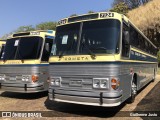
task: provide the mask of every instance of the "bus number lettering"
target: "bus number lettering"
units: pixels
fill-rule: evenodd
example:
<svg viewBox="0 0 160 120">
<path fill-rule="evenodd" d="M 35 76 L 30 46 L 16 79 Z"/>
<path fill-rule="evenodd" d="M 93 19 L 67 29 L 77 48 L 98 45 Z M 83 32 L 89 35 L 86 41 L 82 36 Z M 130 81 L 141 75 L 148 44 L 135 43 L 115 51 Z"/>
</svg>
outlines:
<svg viewBox="0 0 160 120">
<path fill-rule="evenodd" d="M 100 16 L 100 18 L 113 17 L 114 17 L 114 13 L 101 13 Z"/>
</svg>

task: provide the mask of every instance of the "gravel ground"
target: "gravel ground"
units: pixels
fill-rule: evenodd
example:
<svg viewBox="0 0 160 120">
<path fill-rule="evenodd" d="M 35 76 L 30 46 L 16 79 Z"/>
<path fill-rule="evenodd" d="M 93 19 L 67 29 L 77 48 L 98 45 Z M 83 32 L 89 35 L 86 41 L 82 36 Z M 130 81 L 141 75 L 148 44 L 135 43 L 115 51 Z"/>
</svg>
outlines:
<svg viewBox="0 0 160 120">
<path fill-rule="evenodd" d="M 123 103 L 123 104 L 117 107 L 111 108 L 106 108 L 90 106 L 72 104 L 62 103 L 60 103 L 49 101 L 47 95 L 49 93 L 45 92 L 41 93 L 23 94 L 7 92 L 0 91 L 0 111 L 50 111 L 48 112 L 42 113 L 42 115 L 44 114 L 48 116 L 56 116 L 54 117 L 42 118 L 38 120 L 44 119 L 49 120 L 47 119 L 52 119 L 59 120 L 57 119 L 66 120 L 72 120 L 76 119 L 79 120 L 83 119 L 88 120 L 92 119 L 93 120 L 101 119 L 122 120 L 132 120 L 130 119 L 138 120 L 145 119 L 142 117 L 119 117 L 122 116 L 129 116 L 129 114 L 133 111 L 160 110 L 160 94 L 158 94 L 160 85 L 159 80 L 160 82 L 160 76 L 157 76 L 156 82 L 148 84 L 144 89 L 143 88 L 140 92 L 136 97 L 136 99 L 134 103 L 130 104 Z M 9 120 L 11 118 L 2 118 L 5 120 Z M 35 119 L 36 120 L 36 118 L 32 118 L 30 119 Z M 155 95 L 156 93 L 156 97 L 155 99 Z"/>
</svg>

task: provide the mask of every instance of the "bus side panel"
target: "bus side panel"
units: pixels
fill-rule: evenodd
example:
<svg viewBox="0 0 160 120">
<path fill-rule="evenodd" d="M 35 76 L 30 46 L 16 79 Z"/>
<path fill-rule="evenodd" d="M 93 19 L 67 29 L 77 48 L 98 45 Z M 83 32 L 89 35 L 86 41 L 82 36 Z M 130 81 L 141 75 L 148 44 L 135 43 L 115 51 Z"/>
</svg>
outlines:
<svg viewBox="0 0 160 120">
<path fill-rule="evenodd" d="M 140 66 L 139 69 L 138 68 L 135 72 L 137 73 L 137 89 L 139 90 L 147 84 L 152 80 L 153 80 L 155 72 L 154 74 L 154 72 L 156 69 L 157 64 L 144 64 Z"/>
<path fill-rule="evenodd" d="M 122 63 L 120 71 L 121 71 L 120 75 L 119 79 L 120 77 L 120 89 L 123 90 L 123 96 L 122 101 L 124 101 L 130 97 L 131 93 L 131 87 L 132 77 L 135 75 L 136 76 L 137 90 L 139 90 L 147 84 L 153 79 L 154 75 L 154 69 L 156 69 L 157 64 L 140 63 Z M 133 69 L 133 72 L 127 72 L 129 71 L 131 70 L 129 69 Z M 126 65 L 123 65 L 124 64 Z"/>
</svg>

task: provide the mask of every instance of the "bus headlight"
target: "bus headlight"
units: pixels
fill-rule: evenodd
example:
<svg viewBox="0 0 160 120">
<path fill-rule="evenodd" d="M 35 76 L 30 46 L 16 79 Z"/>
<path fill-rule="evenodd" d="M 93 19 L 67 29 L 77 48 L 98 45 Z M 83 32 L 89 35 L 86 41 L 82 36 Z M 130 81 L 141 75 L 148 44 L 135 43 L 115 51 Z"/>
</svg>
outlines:
<svg viewBox="0 0 160 120">
<path fill-rule="evenodd" d="M 108 80 L 101 80 L 100 88 L 107 88 L 108 86 Z"/>
<path fill-rule="evenodd" d="M 93 88 L 99 88 L 100 86 L 100 80 L 97 79 L 93 79 Z"/>
<path fill-rule="evenodd" d="M 50 85 L 55 86 L 60 86 L 61 84 L 61 77 L 51 77 L 50 80 Z"/>
<path fill-rule="evenodd" d="M 4 80 L 3 81 L 5 80 L 5 75 L 0 75 L 0 80 Z"/>
<path fill-rule="evenodd" d="M 109 78 L 93 78 L 93 88 L 95 88 L 108 89 L 109 87 Z"/>
<path fill-rule="evenodd" d="M 28 75 L 22 75 L 22 81 L 28 82 L 30 80 L 30 76 Z"/>
</svg>

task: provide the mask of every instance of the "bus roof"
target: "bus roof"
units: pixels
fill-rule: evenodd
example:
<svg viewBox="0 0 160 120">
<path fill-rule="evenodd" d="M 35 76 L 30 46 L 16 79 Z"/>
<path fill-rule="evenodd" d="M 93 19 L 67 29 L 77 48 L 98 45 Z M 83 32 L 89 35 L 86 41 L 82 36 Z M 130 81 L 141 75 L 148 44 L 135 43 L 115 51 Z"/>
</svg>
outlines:
<svg viewBox="0 0 160 120">
<path fill-rule="evenodd" d="M 22 32 L 16 33 L 11 35 L 11 37 L 18 37 L 30 35 L 38 35 L 42 32 L 46 34 L 47 35 L 55 36 L 55 31 L 53 30 L 38 30 L 34 31 Z"/>
<path fill-rule="evenodd" d="M 58 22 L 57 26 L 68 24 L 76 22 L 87 21 L 99 19 L 116 18 L 115 17 L 119 19 L 121 18 L 121 14 L 114 12 L 98 12 L 96 13 L 92 13 L 80 15 L 69 17 L 62 19 Z"/>
</svg>

